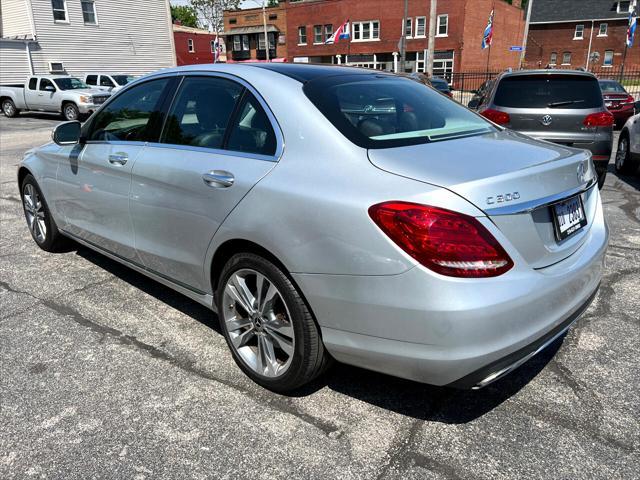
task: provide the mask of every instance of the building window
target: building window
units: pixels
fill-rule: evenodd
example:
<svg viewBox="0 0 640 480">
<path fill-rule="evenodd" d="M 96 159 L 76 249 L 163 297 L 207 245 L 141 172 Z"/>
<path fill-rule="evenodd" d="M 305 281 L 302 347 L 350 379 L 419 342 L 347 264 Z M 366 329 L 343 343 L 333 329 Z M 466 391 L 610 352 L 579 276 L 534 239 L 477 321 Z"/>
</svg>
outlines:
<svg viewBox="0 0 640 480">
<path fill-rule="evenodd" d="M 571 63 L 571 52 L 564 52 L 563 55 L 563 59 L 562 64 L 565 65 L 570 65 Z"/>
<path fill-rule="evenodd" d="M 92 0 L 81 0 L 81 4 L 84 22 L 85 24 L 89 24 L 96 25 L 97 23 L 97 19 L 95 6 L 95 2 Z"/>
<path fill-rule="evenodd" d="M 405 30 L 405 36 L 408 38 L 412 38 L 413 26 L 413 20 L 412 18 L 408 18 L 406 19 Z"/>
<path fill-rule="evenodd" d="M 416 17 L 416 29 L 415 36 L 418 37 L 425 37 L 426 35 L 426 17 Z"/>
<path fill-rule="evenodd" d="M 598 35 L 599 37 L 603 37 L 608 35 L 608 24 L 606 23 L 601 23 L 599 26 L 599 31 Z"/>
<path fill-rule="evenodd" d="M 610 50 L 606 50 L 604 56 L 603 62 L 603 66 L 613 66 L 614 51 Z"/>
<path fill-rule="evenodd" d="M 333 33 L 333 28 L 332 24 L 326 24 L 325 26 L 324 24 L 324 29 L 325 41 L 331 37 Z"/>
<path fill-rule="evenodd" d="M 440 37 L 444 37 L 448 36 L 448 14 L 443 14 L 445 15 L 440 15 L 436 18 L 438 18 L 437 29 L 437 34 L 436 36 Z"/>
<path fill-rule="evenodd" d="M 574 36 L 574 40 L 582 40 L 584 37 L 584 25 L 582 24 L 578 24 L 575 29 Z"/>
<path fill-rule="evenodd" d="M 259 35 L 258 33 L 258 49 L 261 50 L 265 50 L 265 38 L 264 33 L 260 33 Z M 275 49 L 275 37 L 273 33 L 268 33 L 267 38 L 268 36 L 269 44 L 269 49 L 271 50 Z"/>
<path fill-rule="evenodd" d="M 268 18 L 270 19 L 268 20 L 276 20 L 278 18 L 277 14 L 269 14 Z"/>
<path fill-rule="evenodd" d="M 240 51 L 241 49 L 241 38 L 239 35 L 235 35 L 233 38 L 233 51 Z"/>
<path fill-rule="evenodd" d="M 552 52 L 550 58 L 550 60 L 549 64 L 552 65 L 556 65 L 557 63 L 557 52 Z"/>
<path fill-rule="evenodd" d="M 237 24 L 237 18 L 230 18 L 229 21 L 230 24 Z"/>
<path fill-rule="evenodd" d="M 68 19 L 67 10 L 66 0 L 52 0 L 53 17 L 55 22 L 61 22 L 68 23 Z"/>
<path fill-rule="evenodd" d="M 242 50 L 245 51 L 249 51 L 250 49 L 249 36 L 247 35 L 242 35 Z"/>
<path fill-rule="evenodd" d="M 617 13 L 629 13 L 631 2 L 629 0 L 625 1 L 621 1 L 617 2 Z"/>
<path fill-rule="evenodd" d="M 352 24 L 353 36 L 353 41 L 364 41 L 379 40 L 379 32 L 380 26 L 379 21 L 368 21 L 364 22 L 355 22 Z"/>
<path fill-rule="evenodd" d="M 193 39 L 188 39 L 188 49 L 189 53 L 193 53 L 195 51 L 194 48 L 194 44 Z"/>
<path fill-rule="evenodd" d="M 322 44 L 323 42 L 323 38 L 322 34 L 323 26 L 321 25 L 314 25 L 314 44 Z"/>
<path fill-rule="evenodd" d="M 211 49 L 211 53 L 215 53 L 216 49 L 215 46 L 215 42 L 216 44 L 215 40 L 212 40 L 210 43 Z"/>
<path fill-rule="evenodd" d="M 307 37 L 306 26 L 302 26 L 298 27 L 298 44 L 301 45 L 306 45 L 307 43 Z"/>
</svg>

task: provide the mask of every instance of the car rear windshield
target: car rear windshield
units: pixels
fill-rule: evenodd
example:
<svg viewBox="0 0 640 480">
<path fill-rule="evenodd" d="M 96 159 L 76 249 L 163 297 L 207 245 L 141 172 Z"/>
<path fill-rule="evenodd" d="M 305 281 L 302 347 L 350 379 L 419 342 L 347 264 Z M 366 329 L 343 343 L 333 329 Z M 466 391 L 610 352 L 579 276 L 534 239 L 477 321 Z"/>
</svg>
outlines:
<svg viewBox="0 0 640 480">
<path fill-rule="evenodd" d="M 387 74 L 356 74 L 323 77 L 307 82 L 303 91 L 312 102 L 339 131 L 355 144 L 364 148 L 385 148 L 448 140 L 465 136 L 484 134 L 497 131 L 494 126 L 482 118 L 428 87 L 412 80 Z"/>
<path fill-rule="evenodd" d="M 600 81 L 600 85 L 602 92 L 607 93 L 623 93 L 621 94 L 627 93 L 623 86 L 617 82 L 613 81 Z"/>
<path fill-rule="evenodd" d="M 603 106 L 602 94 L 597 80 L 591 76 L 581 75 L 519 75 L 503 78 L 498 85 L 494 101 L 495 105 L 511 108 L 559 108 L 582 109 L 597 108 Z"/>
</svg>

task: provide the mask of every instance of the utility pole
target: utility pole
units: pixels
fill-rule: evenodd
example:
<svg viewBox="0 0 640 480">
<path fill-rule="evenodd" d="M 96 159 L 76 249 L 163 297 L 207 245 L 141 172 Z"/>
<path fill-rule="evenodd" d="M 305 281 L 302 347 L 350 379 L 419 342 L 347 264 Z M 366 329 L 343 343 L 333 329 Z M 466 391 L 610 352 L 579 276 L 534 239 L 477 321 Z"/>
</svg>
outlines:
<svg viewBox="0 0 640 480">
<path fill-rule="evenodd" d="M 406 64 L 406 27 L 408 15 L 408 0 L 404 0 L 404 10 L 401 41 L 400 48 L 401 63 L 400 61 L 400 72 L 404 73 Z"/>
<path fill-rule="evenodd" d="M 264 34 L 265 46 L 266 62 L 270 62 L 270 55 L 269 48 L 270 48 L 267 30 L 266 4 L 266 0 L 263 0 L 262 3 L 263 22 Z"/>
<path fill-rule="evenodd" d="M 431 78 L 433 75 L 434 55 L 435 51 L 436 19 L 437 21 L 437 0 L 431 0 L 430 3 L 429 30 L 428 44 L 427 55 L 428 58 L 426 59 L 427 63 L 426 68 L 428 77 Z"/>
<path fill-rule="evenodd" d="M 527 44 L 530 25 L 531 16 L 533 0 L 529 0 L 528 3 L 526 19 L 523 39 L 522 50 L 519 67 L 521 70 L 525 59 Z"/>
</svg>

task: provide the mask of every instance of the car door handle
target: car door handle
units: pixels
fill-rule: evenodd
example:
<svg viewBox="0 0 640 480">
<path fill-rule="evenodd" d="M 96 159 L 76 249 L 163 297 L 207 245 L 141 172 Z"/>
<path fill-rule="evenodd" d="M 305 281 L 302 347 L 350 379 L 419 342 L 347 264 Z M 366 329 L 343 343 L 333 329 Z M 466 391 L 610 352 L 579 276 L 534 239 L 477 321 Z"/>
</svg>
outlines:
<svg viewBox="0 0 640 480">
<path fill-rule="evenodd" d="M 203 174 L 202 177 L 205 184 L 214 188 L 226 188 L 231 187 L 234 183 L 235 179 L 233 175 L 229 172 L 220 170 L 215 170 Z"/>
<path fill-rule="evenodd" d="M 122 166 L 126 164 L 128 160 L 128 155 L 125 153 L 116 153 L 114 154 L 110 154 L 108 158 L 109 162 L 114 165 L 118 165 Z"/>
</svg>

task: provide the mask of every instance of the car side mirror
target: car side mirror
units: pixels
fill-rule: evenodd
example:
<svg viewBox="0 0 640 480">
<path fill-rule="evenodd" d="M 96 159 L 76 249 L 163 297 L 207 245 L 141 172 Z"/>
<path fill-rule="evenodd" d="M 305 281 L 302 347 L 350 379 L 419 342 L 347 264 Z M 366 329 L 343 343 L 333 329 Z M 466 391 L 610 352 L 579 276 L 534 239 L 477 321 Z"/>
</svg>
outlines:
<svg viewBox="0 0 640 480">
<path fill-rule="evenodd" d="M 59 124 L 55 127 L 52 134 L 52 138 L 55 143 L 60 146 L 77 144 L 80 140 L 81 134 L 81 125 L 79 121 L 70 121 Z"/>
<path fill-rule="evenodd" d="M 477 99 L 472 99 L 468 104 L 468 108 L 473 109 L 477 109 L 480 103 L 481 102 Z"/>
<path fill-rule="evenodd" d="M 51 86 L 52 85 L 48 85 L 44 87 L 45 91 L 54 92 L 55 92 L 55 87 Z"/>
</svg>

